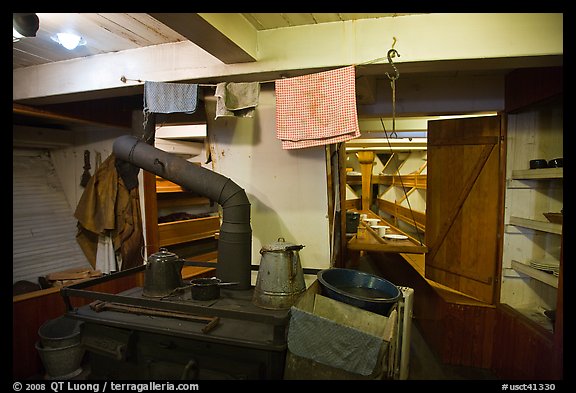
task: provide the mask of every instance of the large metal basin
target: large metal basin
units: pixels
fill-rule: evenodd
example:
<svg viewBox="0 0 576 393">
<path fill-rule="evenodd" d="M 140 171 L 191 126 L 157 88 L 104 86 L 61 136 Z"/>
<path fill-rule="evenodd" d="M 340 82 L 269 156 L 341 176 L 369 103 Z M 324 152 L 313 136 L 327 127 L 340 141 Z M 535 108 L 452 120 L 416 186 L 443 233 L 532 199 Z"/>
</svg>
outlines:
<svg viewBox="0 0 576 393">
<path fill-rule="evenodd" d="M 330 298 L 376 313 L 387 316 L 394 306 L 401 299 L 401 292 L 398 287 L 386 279 L 367 273 L 351 269 L 337 268 L 323 269 L 317 274 L 318 280 L 321 286 L 322 294 Z"/>
</svg>

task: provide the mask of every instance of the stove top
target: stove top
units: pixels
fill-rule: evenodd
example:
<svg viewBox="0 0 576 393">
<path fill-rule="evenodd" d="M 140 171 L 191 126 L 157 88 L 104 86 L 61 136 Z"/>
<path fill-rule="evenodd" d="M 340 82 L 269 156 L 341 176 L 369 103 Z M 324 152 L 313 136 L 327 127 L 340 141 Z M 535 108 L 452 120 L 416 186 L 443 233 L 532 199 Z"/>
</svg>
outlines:
<svg viewBox="0 0 576 393">
<path fill-rule="evenodd" d="M 289 317 L 289 310 L 268 310 L 255 306 L 252 302 L 253 288 L 246 290 L 220 289 L 220 299 L 205 301 L 193 300 L 188 287 L 173 296 L 162 298 L 150 298 L 142 295 L 143 287 L 136 287 L 115 295 L 105 294 L 92 303 L 67 312 L 69 316 L 90 323 L 188 338 L 198 339 L 203 341 L 223 343 L 262 349 L 282 351 L 286 349 L 286 333 Z M 162 315 L 151 315 L 140 310 L 153 310 L 158 314 L 173 314 L 172 316 Z M 208 320 L 217 321 L 207 332 L 206 326 Z M 194 321 L 194 318 L 205 321 Z"/>
<path fill-rule="evenodd" d="M 161 298 L 143 297 L 143 287 L 137 287 L 115 294 L 94 291 L 90 289 L 102 283 L 142 271 L 144 267 L 137 267 L 111 275 L 63 287 L 61 293 L 67 308 L 67 316 L 83 321 L 82 328 L 82 342 L 89 354 L 93 378 L 117 379 L 282 379 L 284 370 L 290 310 L 270 310 L 261 308 L 252 303 L 254 288 L 243 290 L 220 288 L 220 298 L 210 301 L 201 301 L 192 299 L 190 287 L 185 288 L 173 296 Z M 78 307 L 72 307 L 71 297 L 90 299 L 91 303 Z"/>
</svg>

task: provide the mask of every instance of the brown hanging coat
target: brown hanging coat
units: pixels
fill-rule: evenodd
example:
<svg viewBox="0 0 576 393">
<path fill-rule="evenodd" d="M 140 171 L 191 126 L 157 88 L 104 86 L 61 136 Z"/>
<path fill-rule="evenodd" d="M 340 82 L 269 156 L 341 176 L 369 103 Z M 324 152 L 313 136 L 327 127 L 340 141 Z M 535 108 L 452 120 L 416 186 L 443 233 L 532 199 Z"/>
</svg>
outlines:
<svg viewBox="0 0 576 393">
<path fill-rule="evenodd" d="M 78 204 L 74 215 L 78 220 L 78 230 L 76 238 L 85 255 L 94 268 L 96 264 L 96 253 L 99 235 L 111 235 L 114 249 L 116 253 L 120 253 L 122 261 L 121 271 L 143 264 L 143 259 L 141 251 L 144 244 L 138 186 L 128 190 L 115 165 L 116 159 L 113 152 L 99 167 L 90 179 Z"/>
</svg>

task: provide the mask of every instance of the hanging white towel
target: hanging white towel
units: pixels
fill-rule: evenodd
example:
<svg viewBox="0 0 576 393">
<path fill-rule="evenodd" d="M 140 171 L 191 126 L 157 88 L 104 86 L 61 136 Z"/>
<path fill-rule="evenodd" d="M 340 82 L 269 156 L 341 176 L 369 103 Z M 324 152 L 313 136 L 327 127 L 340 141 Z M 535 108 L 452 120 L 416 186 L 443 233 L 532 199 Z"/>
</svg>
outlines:
<svg viewBox="0 0 576 393">
<path fill-rule="evenodd" d="M 116 264 L 116 259 L 113 244 L 112 238 L 109 236 L 100 234 L 98 238 L 98 242 L 96 256 L 96 264 L 95 269 L 100 271 L 105 274 L 109 274 L 118 270 Z"/>
<path fill-rule="evenodd" d="M 191 114 L 196 111 L 198 100 L 198 84 L 172 83 L 145 81 L 144 86 L 144 112 L 161 113 L 175 113 L 179 112 Z"/>
</svg>

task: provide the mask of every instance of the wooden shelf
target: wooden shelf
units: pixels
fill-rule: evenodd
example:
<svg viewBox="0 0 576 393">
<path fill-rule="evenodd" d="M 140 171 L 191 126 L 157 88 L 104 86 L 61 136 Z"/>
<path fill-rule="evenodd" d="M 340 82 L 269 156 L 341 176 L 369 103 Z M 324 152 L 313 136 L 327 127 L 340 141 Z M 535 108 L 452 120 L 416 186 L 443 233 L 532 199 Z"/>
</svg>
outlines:
<svg viewBox="0 0 576 393">
<path fill-rule="evenodd" d="M 424 231 L 426 222 L 426 213 L 413 210 L 395 203 L 378 198 L 377 201 L 379 209 L 415 227 L 419 230 Z"/>
<path fill-rule="evenodd" d="M 371 178 L 371 184 L 376 185 L 383 185 L 410 188 L 426 189 L 427 181 L 427 176 L 425 175 L 414 174 L 402 175 L 384 175 L 382 174 L 378 175 L 374 174 Z M 348 185 L 362 185 L 362 180 L 361 175 L 351 175 L 347 174 L 346 181 Z"/>
<path fill-rule="evenodd" d="M 196 206 L 209 205 L 211 202 L 209 198 L 201 197 L 195 194 L 186 193 L 185 191 L 181 193 L 169 194 L 158 194 L 157 201 L 158 208 L 170 208 L 192 206 Z"/>
<path fill-rule="evenodd" d="M 352 186 L 353 185 L 361 185 L 362 183 L 362 177 L 359 173 L 359 175 L 353 175 L 347 174 L 346 177 L 346 183 Z"/>
<path fill-rule="evenodd" d="M 552 323 L 543 313 L 541 309 L 534 305 L 523 305 L 525 306 L 514 307 L 514 309 L 541 329 L 542 329 L 549 334 L 553 332 L 553 328 Z"/>
<path fill-rule="evenodd" d="M 510 225 L 512 225 L 539 231 L 561 235 L 562 233 L 562 225 L 560 224 L 553 223 L 524 218 L 521 217 L 511 216 L 509 222 Z"/>
<path fill-rule="evenodd" d="M 379 236 L 373 229 L 361 222 L 359 225 L 365 226 L 366 232 L 366 236 L 359 240 L 356 235 L 355 235 L 348 241 L 348 250 L 359 251 L 388 252 L 393 253 L 413 253 L 420 254 L 428 252 L 428 248 L 424 245 L 421 245 L 418 240 L 414 239 L 391 224 L 381 218 L 381 217 L 370 215 L 373 218 L 379 218 L 384 225 L 390 226 L 389 233 L 402 234 L 409 236 L 407 240 L 386 240 Z"/>
<path fill-rule="evenodd" d="M 156 193 L 160 194 L 165 193 L 170 193 L 189 192 L 181 186 L 163 178 L 159 176 L 156 176 Z"/>
<path fill-rule="evenodd" d="M 427 176 L 419 174 L 393 175 L 381 175 L 372 176 L 374 177 L 373 183 L 392 186 L 401 187 L 411 188 L 426 189 L 427 185 Z"/>
<path fill-rule="evenodd" d="M 499 310 L 495 331 L 497 335 L 491 358 L 497 363 L 496 368 L 504 378 L 521 379 L 562 379 L 563 318 L 563 248 L 562 225 L 546 221 L 543 213 L 563 211 L 563 168 L 528 169 L 530 159 L 550 159 L 562 157 L 564 134 L 562 82 L 562 67 L 552 69 L 544 67 L 536 69 L 519 69 L 511 71 L 505 78 L 506 117 L 504 125 L 506 130 L 505 161 L 506 185 L 502 215 L 505 230 L 502 235 Z M 559 265 L 560 276 L 533 267 L 532 261 L 542 260 L 545 256 L 553 258 Z M 556 315 L 553 321 L 544 314 L 544 310 L 555 310 Z"/>
<path fill-rule="evenodd" d="M 534 180 L 545 179 L 563 179 L 563 168 L 543 168 L 539 169 L 512 170 L 512 179 L 517 180 Z"/>
<path fill-rule="evenodd" d="M 513 269 L 530 277 L 558 289 L 558 277 L 557 277 L 550 273 L 536 269 L 524 263 L 518 261 L 512 260 L 511 263 Z"/>
<path fill-rule="evenodd" d="M 210 216 L 212 217 L 207 217 L 190 220 L 185 220 L 158 224 L 159 247 L 163 247 L 178 244 L 204 239 L 216 236 L 220 229 L 220 220 L 218 216 Z"/>
</svg>

